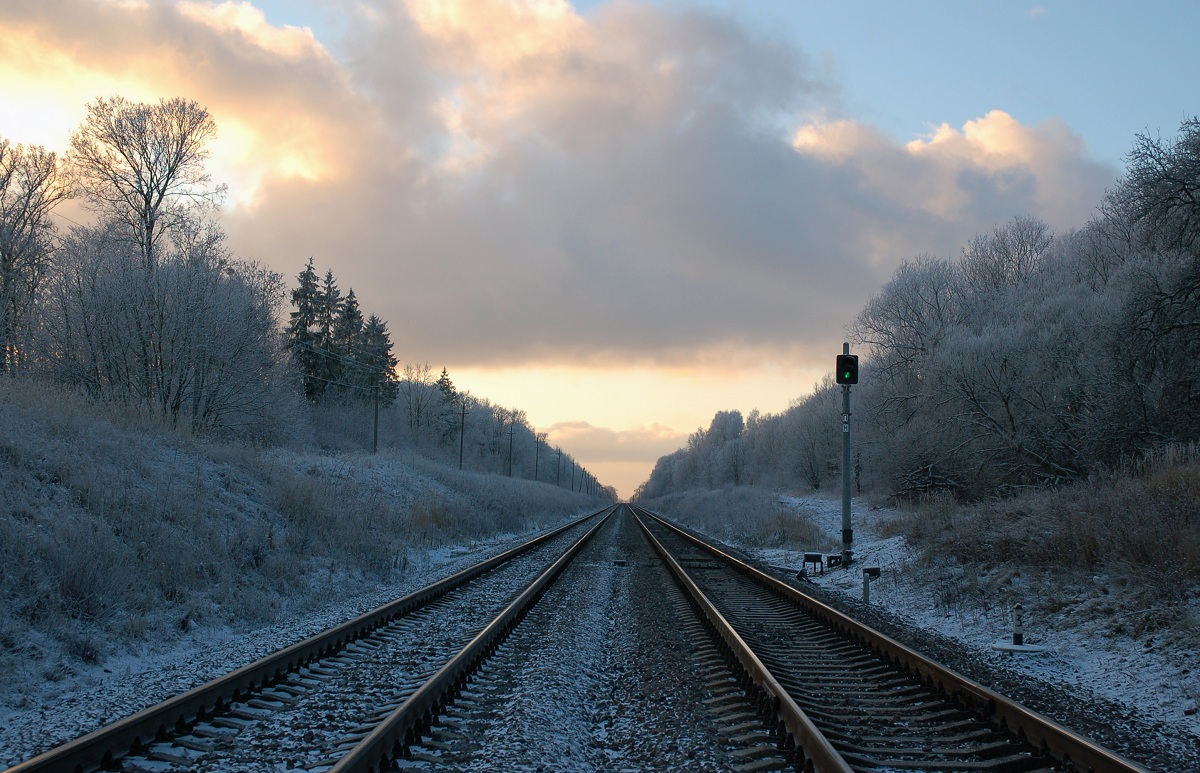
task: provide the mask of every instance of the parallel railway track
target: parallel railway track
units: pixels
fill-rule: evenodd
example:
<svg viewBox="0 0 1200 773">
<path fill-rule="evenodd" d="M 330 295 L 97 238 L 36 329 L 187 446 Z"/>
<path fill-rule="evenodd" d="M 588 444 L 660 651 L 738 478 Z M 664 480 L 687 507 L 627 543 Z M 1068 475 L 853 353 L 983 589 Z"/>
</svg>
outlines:
<svg viewBox="0 0 1200 773">
<path fill-rule="evenodd" d="M 812 599 L 644 510 L 617 505 L 156 706 L 11 768 L 8 773 L 113 769 L 133 771 L 298 770 L 339 773 L 448 766 L 468 771 L 530 764 L 532 747 L 563 746 L 543 769 L 601 770 L 633 753 L 647 769 L 837 772 L 947 771 L 1145 773 L 1141 768 Z"/>
<path fill-rule="evenodd" d="M 714 629 L 776 709 L 779 723 L 787 729 L 784 744 L 798 768 L 820 771 L 1093 771 L 1097 773 L 1146 773 L 1145 769 L 927 658 L 643 510 L 637 510 L 644 529 Z"/>
<path fill-rule="evenodd" d="M 577 520 L 407 596 L 277 652 L 201 686 L 101 728 L 9 769 L 6 773 L 89 771 L 101 769 L 158 770 L 173 764 L 182 769 L 238 769 L 238 748 L 252 757 L 262 755 L 262 747 L 246 741 L 249 735 L 267 739 L 260 743 L 280 743 L 282 730 L 273 723 L 280 718 L 297 721 L 290 710 L 307 692 L 331 690 L 330 682 L 365 664 L 376 672 L 346 679 L 339 700 L 349 711 L 331 707 L 312 726 L 298 728 L 307 746 L 317 746 L 326 738 L 342 738 L 327 759 L 330 767 L 368 740 L 369 732 L 392 716 L 390 703 L 402 704 L 427 677 L 437 677 L 444 662 L 483 630 L 492 638 L 502 633 L 488 627 L 499 610 L 513 617 L 504 606 L 549 562 L 542 554 L 561 553 L 556 544 L 584 530 L 587 520 L 604 520 L 613 507 Z M 388 673 L 387 694 L 372 707 L 361 688 L 380 676 L 380 667 Z M 467 586 L 486 576 L 487 596 L 465 595 Z M 364 763 L 344 770 L 367 770 L 372 766 Z M 442 674 L 437 688 L 444 688 L 447 676 Z M 428 689 L 420 698 L 428 701 Z M 445 697 L 438 691 L 435 702 Z"/>
</svg>

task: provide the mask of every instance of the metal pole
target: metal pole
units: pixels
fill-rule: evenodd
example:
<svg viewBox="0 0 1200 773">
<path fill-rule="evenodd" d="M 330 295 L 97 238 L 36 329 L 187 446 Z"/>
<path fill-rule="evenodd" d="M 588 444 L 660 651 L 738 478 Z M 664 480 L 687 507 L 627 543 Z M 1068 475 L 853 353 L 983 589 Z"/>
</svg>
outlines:
<svg viewBox="0 0 1200 773">
<path fill-rule="evenodd" d="M 562 451 L 561 447 L 557 449 L 556 469 L 555 482 L 556 487 L 560 487 L 560 472 Z"/>
<path fill-rule="evenodd" d="M 374 405 L 373 440 L 373 454 L 377 453 L 378 441 L 379 400 L 379 386 L 375 385 L 373 389 Z"/>
<path fill-rule="evenodd" d="M 459 467 L 461 471 L 463 468 L 465 433 L 466 396 L 463 396 L 461 404 L 460 435 L 460 450 Z"/>
<path fill-rule="evenodd" d="M 851 388 L 849 384 L 843 384 L 842 436 L 842 550 L 843 566 L 849 566 L 852 562 L 852 551 L 853 533 L 851 519 L 851 456 L 850 433 L 850 392 Z M 843 343 L 843 354 L 849 354 L 849 343 Z"/>
<path fill-rule="evenodd" d="M 538 472 L 540 452 L 540 439 L 535 431 L 535 482 L 538 481 Z"/>
<path fill-rule="evenodd" d="M 513 439 L 515 424 L 515 410 L 512 417 L 510 420 L 510 438 L 508 456 L 507 472 L 508 478 L 512 476 Z"/>
</svg>

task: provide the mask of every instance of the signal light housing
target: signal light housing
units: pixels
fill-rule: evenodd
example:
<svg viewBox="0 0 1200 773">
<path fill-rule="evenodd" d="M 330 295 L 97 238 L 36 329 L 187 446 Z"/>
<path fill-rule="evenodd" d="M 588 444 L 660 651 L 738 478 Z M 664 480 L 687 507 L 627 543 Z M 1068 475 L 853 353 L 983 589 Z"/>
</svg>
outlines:
<svg viewBox="0 0 1200 773">
<path fill-rule="evenodd" d="M 837 384 L 847 384 L 845 385 L 857 384 L 859 380 L 858 365 L 858 356 L 849 354 L 842 354 L 837 355 L 835 380 Z"/>
</svg>

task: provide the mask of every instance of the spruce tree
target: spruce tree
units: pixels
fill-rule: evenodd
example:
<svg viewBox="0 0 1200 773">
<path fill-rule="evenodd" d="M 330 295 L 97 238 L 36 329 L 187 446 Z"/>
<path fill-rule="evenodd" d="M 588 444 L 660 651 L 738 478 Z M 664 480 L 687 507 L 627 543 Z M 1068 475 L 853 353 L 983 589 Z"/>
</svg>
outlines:
<svg viewBox="0 0 1200 773">
<path fill-rule="evenodd" d="M 447 369 L 443 368 L 442 372 L 435 384 L 439 394 L 438 414 L 440 419 L 439 440 L 444 446 L 457 436 L 458 424 L 461 420 L 458 404 L 459 394 L 453 382 L 449 377 Z"/>
<path fill-rule="evenodd" d="M 291 292 L 291 300 L 295 310 L 291 312 L 286 330 L 287 345 L 302 377 L 302 386 L 306 398 L 311 401 L 318 401 L 325 391 L 325 383 L 321 376 L 322 356 L 319 349 L 317 323 L 320 288 L 311 257 L 305 268 L 298 276 L 298 286 Z"/>
<path fill-rule="evenodd" d="M 382 404 L 392 404 L 398 395 L 398 384 L 395 369 L 398 361 L 392 354 L 392 344 L 384 321 L 372 313 L 362 329 L 360 352 L 360 362 L 366 367 L 367 387 L 379 387 L 379 397 Z"/>
<path fill-rule="evenodd" d="M 344 369 L 338 357 L 334 329 L 343 305 L 341 295 L 331 270 L 327 270 L 317 297 L 317 309 L 316 318 L 319 359 L 318 376 L 334 391 L 341 391 L 344 375 Z"/>
<path fill-rule="evenodd" d="M 438 389 L 440 394 L 440 398 L 443 403 L 453 403 L 457 396 L 457 391 L 452 381 L 448 375 L 448 370 L 444 367 L 436 383 Z"/>
<path fill-rule="evenodd" d="M 331 350 L 340 368 L 342 378 L 340 380 L 349 387 L 364 387 L 367 372 L 360 361 L 362 344 L 363 318 L 354 290 L 350 289 L 341 304 L 341 308 L 333 324 Z M 359 388 L 349 390 L 353 398 L 364 399 L 369 398 L 368 390 Z"/>
</svg>

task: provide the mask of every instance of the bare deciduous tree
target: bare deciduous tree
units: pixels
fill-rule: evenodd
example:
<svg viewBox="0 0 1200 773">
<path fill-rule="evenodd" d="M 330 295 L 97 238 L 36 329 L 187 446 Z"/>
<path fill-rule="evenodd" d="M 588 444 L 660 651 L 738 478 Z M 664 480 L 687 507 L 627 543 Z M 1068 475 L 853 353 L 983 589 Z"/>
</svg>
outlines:
<svg viewBox="0 0 1200 773">
<path fill-rule="evenodd" d="M 1052 243 L 1053 234 L 1048 225 L 1032 217 L 1023 216 L 1014 218 L 1004 225 L 994 227 L 991 233 L 975 236 L 964 250 L 960 266 L 966 285 L 977 294 L 986 294 L 1015 284 L 1029 277 L 1041 263 Z"/>
<path fill-rule="evenodd" d="M 45 274 L 52 249 L 51 239 L 54 229 L 49 217 L 53 208 L 70 195 L 68 189 L 60 178 L 57 156 L 40 146 L 12 145 L 0 137 L 0 373 L 17 370 L 25 357 L 20 344 L 29 322 L 27 316 Z"/>
<path fill-rule="evenodd" d="M 158 104 L 133 103 L 118 95 L 109 99 L 99 98 L 87 105 L 87 117 L 79 129 L 71 134 L 69 157 L 78 187 L 88 203 L 100 216 L 123 224 L 148 270 L 156 264 L 155 248 L 168 228 L 177 223 L 181 214 L 191 206 L 219 204 L 226 186 L 210 188 L 211 178 L 205 170 L 209 143 L 216 135 L 216 123 L 205 108 L 195 102 L 179 98 L 160 100 Z"/>
<path fill-rule="evenodd" d="M 436 404 L 438 393 L 431 367 L 427 362 L 419 365 L 409 364 L 404 367 L 402 378 L 399 385 L 399 390 L 405 404 L 407 421 L 414 445 L 420 447 L 422 440 L 422 426 L 428 427 L 430 416 Z"/>
<path fill-rule="evenodd" d="M 285 401 L 284 354 L 276 320 L 285 290 L 280 276 L 259 266 L 232 260 L 222 245 L 220 231 L 210 227 L 182 233 L 173 252 L 164 256 L 156 271 L 148 277 L 130 257 L 130 244 L 110 230 L 75 229 L 65 242 L 43 311 L 47 371 L 59 382 L 83 388 L 98 398 L 152 407 L 172 425 L 199 430 L 218 428 L 251 435 L 271 434 L 278 409 Z"/>
<path fill-rule="evenodd" d="M 1200 243 L 1200 118 L 1193 117 L 1181 123 L 1181 136 L 1170 142 L 1140 134 L 1129 156 L 1129 173 L 1123 185 L 1112 194 L 1124 203 L 1123 210 L 1135 221 L 1145 226 L 1148 239 L 1167 249 L 1194 250 Z"/>
</svg>

